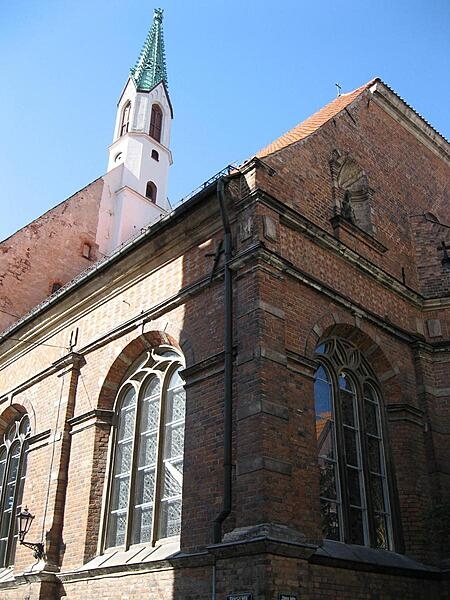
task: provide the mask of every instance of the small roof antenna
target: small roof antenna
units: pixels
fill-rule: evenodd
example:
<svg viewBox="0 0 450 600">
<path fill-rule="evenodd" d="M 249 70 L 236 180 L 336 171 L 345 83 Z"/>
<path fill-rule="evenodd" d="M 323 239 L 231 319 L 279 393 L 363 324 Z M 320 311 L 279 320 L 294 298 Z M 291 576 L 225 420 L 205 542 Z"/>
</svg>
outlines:
<svg viewBox="0 0 450 600">
<path fill-rule="evenodd" d="M 340 97 L 341 95 L 341 90 L 342 88 L 340 84 L 339 83 L 335 83 L 335 84 L 337 91 L 337 97 Z"/>
</svg>

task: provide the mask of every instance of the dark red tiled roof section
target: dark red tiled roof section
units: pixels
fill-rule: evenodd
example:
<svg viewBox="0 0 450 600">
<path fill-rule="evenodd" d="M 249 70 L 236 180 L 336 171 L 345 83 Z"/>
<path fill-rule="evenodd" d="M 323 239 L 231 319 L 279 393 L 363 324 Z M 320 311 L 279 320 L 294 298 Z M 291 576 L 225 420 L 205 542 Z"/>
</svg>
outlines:
<svg viewBox="0 0 450 600">
<path fill-rule="evenodd" d="M 256 155 L 259 159 L 265 157 L 305 138 L 314 132 L 344 109 L 356 99 L 356 98 L 380 79 L 376 78 L 349 93 L 343 94 L 335 99 L 317 112 L 258 152 Z"/>
</svg>

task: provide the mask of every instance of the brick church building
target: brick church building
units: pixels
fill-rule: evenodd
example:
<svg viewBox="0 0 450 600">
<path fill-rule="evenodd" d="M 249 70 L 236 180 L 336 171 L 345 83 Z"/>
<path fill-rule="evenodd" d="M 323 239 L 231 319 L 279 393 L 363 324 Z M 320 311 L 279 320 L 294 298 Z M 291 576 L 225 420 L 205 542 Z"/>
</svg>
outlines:
<svg viewBox="0 0 450 600">
<path fill-rule="evenodd" d="M 0 597 L 4 600 L 153 598 L 163 600 L 406 600 L 450 598 L 450 285 L 449 142 L 379 78 L 339 97 L 238 167 L 226 168 L 171 211 L 166 199 L 172 110 L 167 84 L 161 11 L 157 10 L 145 45 L 120 98 L 107 173 L 0 244 Z M 34 515 L 28 532 L 20 531 L 16 515 Z"/>
</svg>

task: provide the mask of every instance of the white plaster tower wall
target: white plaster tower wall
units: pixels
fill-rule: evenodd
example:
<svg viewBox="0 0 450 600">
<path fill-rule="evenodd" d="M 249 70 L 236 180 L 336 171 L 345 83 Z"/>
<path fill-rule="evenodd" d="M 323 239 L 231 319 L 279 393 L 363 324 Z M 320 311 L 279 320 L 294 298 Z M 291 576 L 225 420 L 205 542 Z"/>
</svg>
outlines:
<svg viewBox="0 0 450 600">
<path fill-rule="evenodd" d="M 171 110 L 164 84 L 160 83 L 149 92 L 137 92 L 131 79 L 127 85 L 118 106 L 114 140 L 109 149 L 108 172 L 121 164 L 125 165 L 122 185 L 126 185 L 145 196 L 147 181 L 153 181 L 157 188 L 156 204 L 164 209 L 169 210 L 167 198 L 168 172 L 173 159 L 169 148 L 171 124 L 172 119 Z M 162 123 L 161 140 L 158 141 L 149 135 L 152 107 L 156 104 L 162 112 Z M 121 135 L 124 109 L 130 102 L 130 120 L 128 133 Z"/>
<path fill-rule="evenodd" d="M 162 10 L 155 10 L 153 24 L 135 68 L 133 69 L 118 103 L 113 142 L 109 148 L 108 171 L 104 177 L 105 183 L 101 205 L 97 241 L 101 253 L 109 254 L 119 245 L 168 212 L 170 208 L 167 196 L 169 167 L 172 163 L 172 155 L 169 147 L 172 116 L 172 109 L 167 90 L 167 80 L 162 32 Z M 161 129 L 157 136 L 151 128 L 152 112 L 154 106 L 159 108 L 161 116 Z"/>
</svg>

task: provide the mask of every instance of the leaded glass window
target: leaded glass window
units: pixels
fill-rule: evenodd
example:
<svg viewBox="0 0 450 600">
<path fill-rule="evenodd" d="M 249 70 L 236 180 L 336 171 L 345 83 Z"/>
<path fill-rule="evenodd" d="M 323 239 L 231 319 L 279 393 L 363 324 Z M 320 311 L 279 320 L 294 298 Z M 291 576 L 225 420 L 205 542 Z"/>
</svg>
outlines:
<svg viewBox="0 0 450 600">
<path fill-rule="evenodd" d="M 320 365 L 316 371 L 314 388 L 320 481 L 320 499 L 323 531 L 326 538 L 351 543 L 389 549 L 393 548 L 392 519 L 383 434 L 382 407 L 376 379 L 369 365 L 360 352 L 349 342 L 338 339 L 331 339 L 320 345 L 316 351 Z"/>
<path fill-rule="evenodd" d="M 174 536 L 180 534 L 183 467 L 185 405 L 185 394 L 180 371 L 183 366 L 182 356 L 171 347 L 159 347 L 147 353 L 121 385 L 116 402 L 116 420 L 113 441 L 113 454 L 106 539 L 106 547 L 129 546 L 133 544 L 146 543 L 152 544 L 158 539 Z"/>
<path fill-rule="evenodd" d="M 27 415 L 22 415 L 13 422 L 5 432 L 0 447 L 0 566 L 4 567 L 13 563 L 17 540 L 16 523 L 16 514 L 20 512 L 23 488 L 25 478 L 28 440 L 30 433 L 30 424 Z"/>
</svg>

